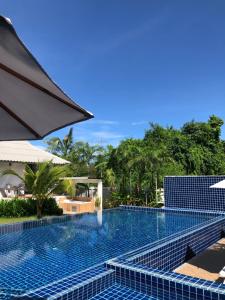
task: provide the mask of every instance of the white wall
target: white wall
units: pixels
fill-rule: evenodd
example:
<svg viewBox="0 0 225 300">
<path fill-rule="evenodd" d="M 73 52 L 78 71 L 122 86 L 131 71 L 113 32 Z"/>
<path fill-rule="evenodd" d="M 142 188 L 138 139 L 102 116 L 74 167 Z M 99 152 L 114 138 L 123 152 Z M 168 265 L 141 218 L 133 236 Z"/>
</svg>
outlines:
<svg viewBox="0 0 225 300">
<path fill-rule="evenodd" d="M 11 169 L 15 171 L 21 176 L 23 176 L 24 168 L 25 168 L 25 164 L 21 163 L 16 163 L 0 162 L 0 188 L 5 188 L 6 184 L 9 184 L 13 186 L 17 186 L 22 182 L 17 176 L 11 175 L 7 175 L 1 176 L 1 172 L 5 171 L 6 170 Z"/>
</svg>

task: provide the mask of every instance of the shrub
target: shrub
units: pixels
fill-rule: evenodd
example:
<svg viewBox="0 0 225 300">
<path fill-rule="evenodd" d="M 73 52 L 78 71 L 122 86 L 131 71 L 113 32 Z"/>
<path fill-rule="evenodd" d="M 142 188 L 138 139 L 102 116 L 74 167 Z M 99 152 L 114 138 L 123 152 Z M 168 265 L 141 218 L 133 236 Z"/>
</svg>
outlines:
<svg viewBox="0 0 225 300">
<path fill-rule="evenodd" d="M 0 200 L 0 217 L 20 217 L 31 216 L 36 214 L 36 200 L 32 199 L 24 199 L 14 198 L 16 199 L 8 200 Z M 43 201 L 43 214 L 46 215 L 62 215 L 63 212 L 61 208 L 59 208 L 54 198 L 50 198 Z"/>
<path fill-rule="evenodd" d="M 100 198 L 98 197 L 96 197 L 95 202 L 95 206 L 96 208 L 100 208 L 101 202 Z"/>
<path fill-rule="evenodd" d="M 103 203 L 103 207 L 104 209 L 109 208 L 117 207 L 120 205 L 127 205 L 144 206 L 148 205 L 147 206 L 156 208 L 160 208 L 164 205 L 163 204 L 155 201 L 148 201 L 146 205 L 146 203 L 145 199 L 141 199 L 129 196 L 130 195 L 126 195 L 126 196 L 117 192 L 113 192 L 111 195 L 111 198 L 107 199 L 104 199 Z"/>
<path fill-rule="evenodd" d="M 151 207 L 158 208 L 162 208 L 164 204 L 162 203 L 158 203 L 155 201 L 151 202 L 150 202 L 149 206 Z"/>
<path fill-rule="evenodd" d="M 61 215 L 63 214 L 63 210 L 60 208 L 58 206 L 54 198 L 50 198 L 45 200 L 44 199 L 43 206 L 43 214 L 46 215 Z"/>
</svg>

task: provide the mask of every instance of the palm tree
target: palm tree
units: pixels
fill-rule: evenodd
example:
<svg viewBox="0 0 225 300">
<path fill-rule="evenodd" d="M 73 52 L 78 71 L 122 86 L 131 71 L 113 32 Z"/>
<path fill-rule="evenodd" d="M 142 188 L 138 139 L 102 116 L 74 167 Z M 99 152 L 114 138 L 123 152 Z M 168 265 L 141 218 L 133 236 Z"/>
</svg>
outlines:
<svg viewBox="0 0 225 300">
<path fill-rule="evenodd" d="M 28 165 L 26 165 L 23 178 L 16 172 L 12 170 L 7 170 L 3 172 L 3 175 L 14 175 L 20 178 L 24 183 L 27 190 L 32 193 L 33 196 L 36 201 L 37 209 L 37 217 L 38 219 L 42 218 L 43 202 L 44 200 L 49 198 L 54 191 L 60 186 L 62 182 L 61 178 L 65 175 L 65 171 L 64 167 L 58 166 L 54 166 L 51 161 L 45 162 L 38 164 L 36 170 L 34 170 Z"/>
<path fill-rule="evenodd" d="M 98 149 L 95 163 L 95 167 L 101 179 L 105 176 L 107 177 L 106 180 L 107 181 L 108 181 L 107 179 L 108 177 L 106 173 L 109 170 L 111 173 L 112 169 L 110 168 L 108 168 L 109 162 L 110 157 L 112 156 L 112 152 L 114 151 L 114 147 L 111 145 L 107 145 L 106 148 L 101 147 L 101 145 L 99 149 Z M 103 175 L 104 173 L 104 176 Z"/>
<path fill-rule="evenodd" d="M 107 168 L 105 175 L 106 175 L 106 179 L 110 187 L 111 191 L 114 191 L 116 184 L 116 177 L 114 172 L 112 168 L 108 169 Z"/>
<path fill-rule="evenodd" d="M 101 146 L 97 145 L 90 145 L 90 144 L 86 142 L 78 141 L 73 146 L 73 148 L 69 157 L 69 160 L 73 161 L 77 161 L 81 165 L 85 166 L 86 170 L 88 176 L 92 176 L 95 170 L 95 162 L 98 157 L 102 154 L 104 149 Z"/>
<path fill-rule="evenodd" d="M 54 137 L 46 141 L 48 146 L 47 150 L 54 154 L 58 155 L 64 158 L 67 158 L 69 154 L 73 147 L 73 128 L 70 128 L 70 129 L 67 135 L 62 139 L 61 139 L 58 137 Z"/>
</svg>

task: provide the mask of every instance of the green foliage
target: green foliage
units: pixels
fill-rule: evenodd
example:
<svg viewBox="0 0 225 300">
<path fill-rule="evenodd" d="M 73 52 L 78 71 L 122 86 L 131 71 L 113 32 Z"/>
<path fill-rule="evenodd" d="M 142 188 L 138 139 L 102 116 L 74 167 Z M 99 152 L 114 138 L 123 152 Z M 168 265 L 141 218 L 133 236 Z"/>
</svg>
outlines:
<svg viewBox="0 0 225 300">
<path fill-rule="evenodd" d="M 53 165 L 51 161 L 49 162 L 45 162 L 38 164 L 34 171 L 29 165 L 26 165 L 24 175 L 23 177 L 19 176 L 15 171 L 11 170 L 7 170 L 3 172 L 3 175 L 9 174 L 17 176 L 24 182 L 26 188 L 33 196 L 36 201 L 37 211 L 37 217 L 40 218 L 42 217 L 43 209 L 43 205 L 44 201 L 50 197 L 62 184 L 61 178 L 65 175 L 64 167 L 58 166 Z"/>
<path fill-rule="evenodd" d="M 63 214 L 63 210 L 60 208 L 58 206 L 54 198 L 48 198 L 43 201 L 43 215 L 61 215 Z"/>
<path fill-rule="evenodd" d="M 79 141 L 75 143 L 74 143 L 71 149 L 66 158 L 68 160 L 72 162 L 67 167 L 67 175 L 70 176 L 85 176 L 96 177 L 97 173 L 97 168 L 95 167 L 97 164 L 97 159 L 101 159 L 100 158 L 103 154 L 104 150 L 101 146 L 97 145 L 88 145 L 90 144 L 83 142 Z"/>
<path fill-rule="evenodd" d="M 32 199 L 24 199 L 14 198 L 16 199 L 8 200 L 1 200 L 0 203 L 0 217 L 19 217 L 32 216 L 36 214 L 36 200 Z M 49 198 L 44 200 L 43 205 L 43 214 L 48 216 L 53 215 L 62 215 L 62 209 L 58 207 L 57 203 L 56 203 L 55 199 L 51 198 Z"/>
<path fill-rule="evenodd" d="M 99 208 L 101 203 L 100 202 L 100 198 L 98 197 L 96 197 L 95 202 L 95 207 L 98 208 Z"/>
<path fill-rule="evenodd" d="M 218 175 L 225 174 L 225 142 L 221 138 L 221 128 L 223 124 L 223 120 L 212 114 L 207 122 L 198 122 L 192 121 L 185 124 L 179 130 L 172 127 L 163 127 L 158 124 L 150 123 L 149 129 L 146 131 L 143 139 L 125 139 L 115 148 L 110 145 L 104 148 L 98 145 L 92 146 L 87 143 L 79 142 L 73 144 L 68 152 L 66 158 L 72 162 L 67 170 L 71 176 L 93 176 L 102 178 L 105 186 L 110 187 L 112 194 L 111 199 L 102 201 L 105 208 L 117 206 L 120 204 L 149 205 L 159 205 L 155 202 L 157 199 L 157 189 L 163 187 L 163 177 L 170 175 Z M 55 154 L 62 156 L 61 150 Z"/>
<path fill-rule="evenodd" d="M 62 184 L 63 186 L 62 191 L 66 192 L 67 195 L 73 198 L 74 196 L 75 198 L 76 190 L 75 185 L 73 181 L 68 179 L 64 179 Z"/>
<path fill-rule="evenodd" d="M 157 208 L 161 208 L 163 205 L 162 203 L 159 203 L 155 201 L 153 201 L 149 203 L 149 207 Z"/>
<path fill-rule="evenodd" d="M 58 154 L 64 158 L 66 159 L 71 150 L 73 146 L 73 128 L 70 128 L 70 129 L 67 135 L 61 140 L 60 138 L 56 137 L 46 140 L 46 142 L 48 146 L 48 151 L 52 152 L 52 153 L 57 155 Z"/>
</svg>

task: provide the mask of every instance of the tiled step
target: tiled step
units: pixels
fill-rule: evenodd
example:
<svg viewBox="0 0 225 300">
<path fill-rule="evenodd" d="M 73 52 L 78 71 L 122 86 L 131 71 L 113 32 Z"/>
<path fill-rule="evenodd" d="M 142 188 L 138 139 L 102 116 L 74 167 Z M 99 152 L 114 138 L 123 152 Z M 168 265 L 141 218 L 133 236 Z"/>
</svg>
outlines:
<svg viewBox="0 0 225 300">
<path fill-rule="evenodd" d="M 76 300 L 80 299 L 84 300 L 89 299 L 115 283 L 115 275 L 114 270 L 108 270 L 102 265 L 94 267 L 67 277 L 53 283 L 40 288 L 21 295 L 16 295 L 11 299 L 22 300 L 32 300 L 36 299 L 41 300 Z"/>
<path fill-rule="evenodd" d="M 157 300 L 156 298 L 148 296 L 142 293 L 136 291 L 132 289 L 118 284 L 115 284 L 103 291 L 97 295 L 91 298 L 91 300 L 111 300 L 115 299 L 120 300 L 126 299 L 133 300 Z"/>
</svg>

